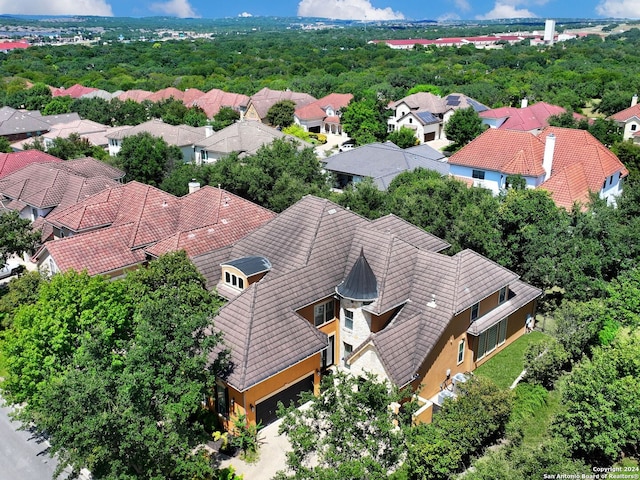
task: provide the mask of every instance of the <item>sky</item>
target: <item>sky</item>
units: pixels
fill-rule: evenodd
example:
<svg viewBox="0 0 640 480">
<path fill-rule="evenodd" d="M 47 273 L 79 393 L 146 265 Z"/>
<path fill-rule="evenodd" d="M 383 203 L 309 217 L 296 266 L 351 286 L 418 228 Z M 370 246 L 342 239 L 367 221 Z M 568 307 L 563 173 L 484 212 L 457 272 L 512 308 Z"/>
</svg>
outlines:
<svg viewBox="0 0 640 480">
<path fill-rule="evenodd" d="M 237 0 L 230 2 L 222 0 L 30 0 L 23 1 L 10 0 L 0 0 L 0 14 L 51 15 L 87 15 L 129 17 L 163 16 L 216 18 L 242 16 L 295 16 L 374 21 L 403 19 L 416 20 L 426 19 L 435 20 L 483 20 L 505 18 L 640 18 L 640 0 L 437 0 L 428 2 L 415 0 Z"/>
</svg>

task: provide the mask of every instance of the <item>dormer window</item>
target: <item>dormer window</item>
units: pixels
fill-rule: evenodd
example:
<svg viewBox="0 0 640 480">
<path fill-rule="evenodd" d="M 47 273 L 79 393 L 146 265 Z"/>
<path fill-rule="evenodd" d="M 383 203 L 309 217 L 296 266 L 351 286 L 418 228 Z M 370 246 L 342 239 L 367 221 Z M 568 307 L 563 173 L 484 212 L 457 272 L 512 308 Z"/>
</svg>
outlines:
<svg viewBox="0 0 640 480">
<path fill-rule="evenodd" d="M 225 272 L 225 283 L 228 285 L 241 290 L 244 289 L 244 279 L 234 274 L 229 272 Z"/>
<path fill-rule="evenodd" d="M 334 300 L 333 299 L 317 305 L 314 308 L 314 325 L 319 326 L 330 321 L 334 319 Z"/>
</svg>

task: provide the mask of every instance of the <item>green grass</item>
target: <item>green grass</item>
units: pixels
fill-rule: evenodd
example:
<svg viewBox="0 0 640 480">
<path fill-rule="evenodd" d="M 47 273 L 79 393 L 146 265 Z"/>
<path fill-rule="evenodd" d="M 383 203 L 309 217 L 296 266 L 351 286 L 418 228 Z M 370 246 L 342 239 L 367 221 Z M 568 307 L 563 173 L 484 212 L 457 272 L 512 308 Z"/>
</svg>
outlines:
<svg viewBox="0 0 640 480">
<path fill-rule="evenodd" d="M 541 342 L 548 335 L 535 331 L 529 334 L 524 335 L 475 370 L 474 374 L 489 378 L 501 388 L 509 388 L 513 382 L 520 374 L 524 368 L 523 357 L 525 351 L 528 345 Z"/>
<path fill-rule="evenodd" d="M 519 419 L 520 425 L 522 426 L 523 440 L 523 445 L 534 447 L 544 442 L 548 435 L 549 428 L 554 417 L 560 407 L 561 396 L 562 396 L 561 390 L 557 389 L 547 392 L 545 401 L 536 405 L 525 415 L 521 415 Z M 518 407 L 514 405 L 514 413 Z M 523 387 L 528 384 L 522 383 Z"/>
</svg>

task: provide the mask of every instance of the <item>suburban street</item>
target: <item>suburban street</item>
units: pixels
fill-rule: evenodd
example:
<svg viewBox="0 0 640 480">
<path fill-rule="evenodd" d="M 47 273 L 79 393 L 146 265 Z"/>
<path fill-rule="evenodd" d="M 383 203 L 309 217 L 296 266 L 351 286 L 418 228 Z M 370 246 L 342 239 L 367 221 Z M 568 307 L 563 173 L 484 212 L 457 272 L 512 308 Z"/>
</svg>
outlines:
<svg viewBox="0 0 640 480">
<path fill-rule="evenodd" d="M 12 408 L 3 405 L 0 409 L 0 480 L 47 480 L 53 478 L 53 473 L 57 465 L 56 460 L 51 458 L 47 452 L 47 444 L 27 430 L 23 431 L 18 431 L 20 424 L 16 422 L 12 422 L 8 415 Z M 0 398 L 0 402 L 4 403 L 4 399 Z M 60 478 L 66 478 L 65 474 Z"/>
</svg>

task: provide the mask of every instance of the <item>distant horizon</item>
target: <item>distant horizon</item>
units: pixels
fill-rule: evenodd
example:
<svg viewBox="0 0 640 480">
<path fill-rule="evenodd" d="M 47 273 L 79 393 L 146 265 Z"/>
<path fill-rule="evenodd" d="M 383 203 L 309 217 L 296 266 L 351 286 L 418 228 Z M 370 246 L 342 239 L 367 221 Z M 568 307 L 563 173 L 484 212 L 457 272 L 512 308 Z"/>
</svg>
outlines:
<svg viewBox="0 0 640 480">
<path fill-rule="evenodd" d="M 274 0 L 270 3 L 259 0 L 240 0 L 222 3 L 208 0 L 144 0 L 140 2 L 132 2 L 128 0 L 30 0 L 26 3 L 13 0 L 0 0 L 0 15 L 50 16 L 85 16 L 131 18 L 164 17 L 213 19 L 224 19 L 241 17 L 320 18 L 331 20 L 378 21 L 404 20 L 409 21 L 431 20 L 440 22 L 451 21 L 543 20 L 547 18 L 556 19 L 613 20 L 618 21 L 640 19 L 640 2 L 633 0 L 584 0 L 579 3 L 571 0 L 455 0 L 426 6 L 422 3 L 397 0 Z"/>
</svg>

